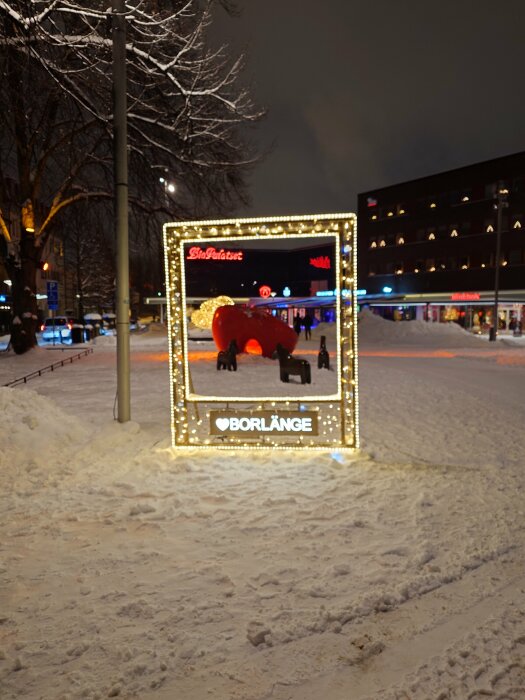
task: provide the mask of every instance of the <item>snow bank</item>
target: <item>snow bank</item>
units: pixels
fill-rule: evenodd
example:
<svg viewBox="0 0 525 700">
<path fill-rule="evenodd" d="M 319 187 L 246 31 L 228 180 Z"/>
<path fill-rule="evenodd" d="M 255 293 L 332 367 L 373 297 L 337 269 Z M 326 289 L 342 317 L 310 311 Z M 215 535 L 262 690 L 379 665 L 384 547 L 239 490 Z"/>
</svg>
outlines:
<svg viewBox="0 0 525 700">
<path fill-rule="evenodd" d="M 75 450 L 87 440 L 88 431 L 80 419 L 63 411 L 53 402 L 29 389 L 0 387 L 0 413 L 2 417 L 0 424 L 0 484 L 2 490 L 36 488 L 46 482 L 49 477 L 56 478 L 55 469 L 63 473 L 73 461 Z"/>
<path fill-rule="evenodd" d="M 418 320 L 397 322 L 385 319 L 367 309 L 360 311 L 358 331 L 359 335 L 359 343 L 363 345 L 403 345 L 433 347 L 483 347 L 484 340 L 477 336 L 473 335 L 454 322 L 444 323 L 432 323 Z"/>
</svg>

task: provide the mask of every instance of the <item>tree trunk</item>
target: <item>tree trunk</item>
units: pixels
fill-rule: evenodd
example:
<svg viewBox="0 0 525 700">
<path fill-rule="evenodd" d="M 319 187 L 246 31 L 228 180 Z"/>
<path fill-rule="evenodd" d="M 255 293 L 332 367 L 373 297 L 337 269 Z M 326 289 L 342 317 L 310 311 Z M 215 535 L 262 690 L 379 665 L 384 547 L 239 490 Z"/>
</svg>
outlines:
<svg viewBox="0 0 525 700">
<path fill-rule="evenodd" d="M 11 346 L 16 354 L 22 354 L 29 350 L 37 345 L 36 333 L 38 320 L 37 312 L 36 283 L 37 262 L 39 258 L 39 249 L 35 245 L 33 237 L 23 236 L 20 245 L 20 261 L 10 258 L 6 261 L 12 284 L 11 290 L 12 297 Z"/>
</svg>

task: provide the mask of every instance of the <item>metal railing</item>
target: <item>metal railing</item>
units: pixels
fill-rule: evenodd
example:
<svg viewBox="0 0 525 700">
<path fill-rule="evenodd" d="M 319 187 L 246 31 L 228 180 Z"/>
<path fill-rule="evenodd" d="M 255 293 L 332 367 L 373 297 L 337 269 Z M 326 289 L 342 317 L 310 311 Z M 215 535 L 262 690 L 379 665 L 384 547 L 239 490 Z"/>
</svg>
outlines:
<svg viewBox="0 0 525 700">
<path fill-rule="evenodd" d="M 31 372 L 24 376 L 2 385 L 6 387 L 11 387 L 21 383 L 27 383 L 28 380 L 33 378 L 42 376 L 46 372 L 54 371 L 55 368 L 62 367 L 66 364 L 70 364 L 75 360 L 87 355 L 93 353 L 93 348 L 88 348 L 74 355 L 69 356 L 62 360 L 53 363 L 43 368 Z"/>
</svg>

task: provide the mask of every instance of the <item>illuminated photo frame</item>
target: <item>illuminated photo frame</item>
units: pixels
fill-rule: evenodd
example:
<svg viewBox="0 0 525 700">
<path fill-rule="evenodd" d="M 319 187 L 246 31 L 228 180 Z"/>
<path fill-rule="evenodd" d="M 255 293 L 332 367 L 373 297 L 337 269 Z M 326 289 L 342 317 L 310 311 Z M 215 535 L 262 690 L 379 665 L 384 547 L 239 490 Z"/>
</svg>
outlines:
<svg viewBox="0 0 525 700">
<path fill-rule="evenodd" d="M 356 216 L 344 213 L 281 217 L 174 222 L 164 225 L 164 237 L 169 334 L 172 442 L 174 447 L 200 447 L 270 449 L 357 449 L 359 445 L 357 359 Z M 286 246 L 304 242 L 305 247 L 333 240 L 334 277 L 333 304 L 335 315 L 333 322 L 336 364 L 333 373 L 334 388 L 325 394 L 303 393 L 297 384 L 284 385 L 277 395 L 260 391 L 252 395 L 248 389 L 242 395 L 195 391 L 190 368 L 192 352 L 189 348 L 188 327 L 188 285 L 186 261 L 190 250 L 194 257 L 202 250 L 212 250 L 223 258 L 232 259 L 243 252 L 231 252 L 243 247 Z M 245 307 L 250 306 L 248 299 L 231 300 L 227 303 Z M 211 344 L 207 355 L 217 352 L 215 345 Z M 214 375 L 210 374 L 211 385 L 215 385 Z"/>
</svg>

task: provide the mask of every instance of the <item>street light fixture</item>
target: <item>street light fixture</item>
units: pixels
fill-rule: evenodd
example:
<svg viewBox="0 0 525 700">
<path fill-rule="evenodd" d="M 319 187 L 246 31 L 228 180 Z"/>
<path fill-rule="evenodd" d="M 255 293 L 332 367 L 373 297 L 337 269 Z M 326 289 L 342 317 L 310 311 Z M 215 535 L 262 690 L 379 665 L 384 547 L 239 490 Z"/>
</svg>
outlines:
<svg viewBox="0 0 525 700">
<path fill-rule="evenodd" d="M 510 191 L 500 182 L 497 189 L 497 200 L 493 207 L 497 210 L 496 244 L 495 265 L 494 292 L 494 304 L 492 324 L 489 334 L 489 340 L 494 342 L 497 338 L 499 317 L 498 305 L 499 299 L 499 287 L 500 267 L 501 245 L 502 219 L 503 209 L 508 208 L 507 197 Z"/>
<path fill-rule="evenodd" d="M 163 185 L 166 192 L 174 193 L 176 189 L 175 184 L 169 181 L 167 178 L 163 177 L 159 177 L 159 182 Z"/>
</svg>

